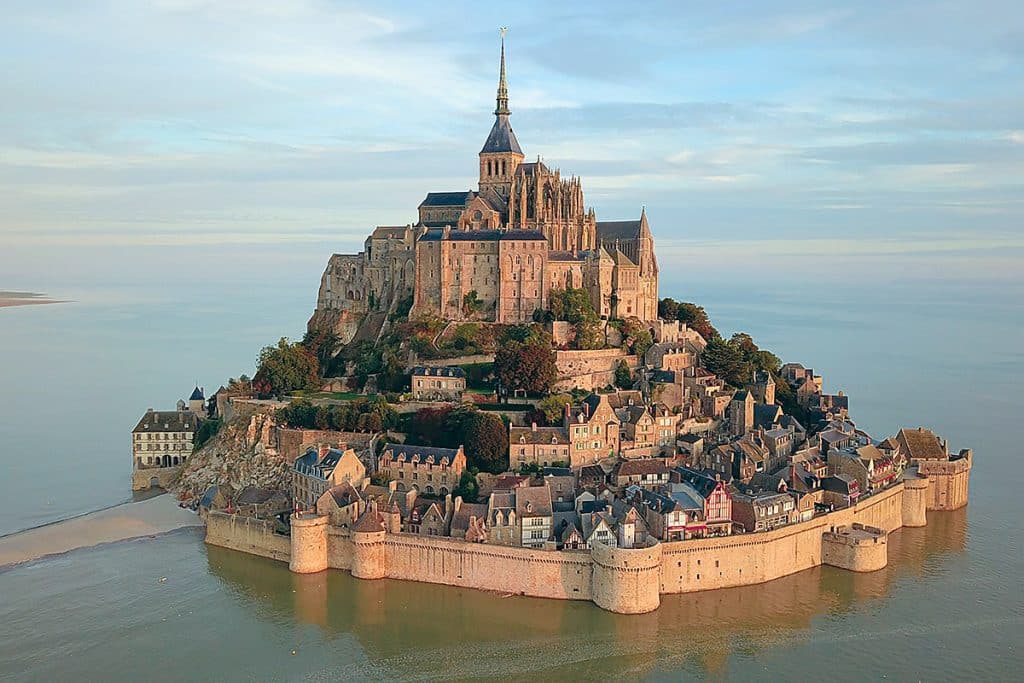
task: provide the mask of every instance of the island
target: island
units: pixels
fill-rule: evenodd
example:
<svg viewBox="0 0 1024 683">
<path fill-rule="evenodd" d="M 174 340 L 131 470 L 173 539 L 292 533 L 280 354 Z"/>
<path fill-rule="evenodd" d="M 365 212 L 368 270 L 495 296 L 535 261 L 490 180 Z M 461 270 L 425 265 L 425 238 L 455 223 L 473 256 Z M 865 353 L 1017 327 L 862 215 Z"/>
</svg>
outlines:
<svg viewBox="0 0 1024 683">
<path fill-rule="evenodd" d="M 170 487 L 206 521 L 206 543 L 285 562 L 299 574 L 341 569 L 362 580 L 402 579 L 554 599 L 588 600 L 611 612 L 634 614 L 657 610 L 662 595 L 757 584 L 821 565 L 868 573 L 887 565 L 887 535 L 901 528 L 927 525 L 927 513 L 966 506 L 973 452 L 953 449 L 930 429 L 909 426 L 878 440 L 855 423 L 847 394 L 825 392 L 823 376 L 797 362 L 784 362 L 745 333 L 722 337 L 700 305 L 659 297 L 659 266 L 645 209 L 626 220 L 602 221 L 584 201 L 582 180 L 524 155 L 511 125 L 503 39 L 494 120 L 478 157 L 477 189 L 428 192 L 407 225 L 375 227 L 359 253 L 330 256 L 304 339 L 283 339 L 261 350 L 255 375 L 233 378 L 209 396 L 199 386 L 172 411 L 146 410 L 132 433 L 133 488 Z"/>
</svg>

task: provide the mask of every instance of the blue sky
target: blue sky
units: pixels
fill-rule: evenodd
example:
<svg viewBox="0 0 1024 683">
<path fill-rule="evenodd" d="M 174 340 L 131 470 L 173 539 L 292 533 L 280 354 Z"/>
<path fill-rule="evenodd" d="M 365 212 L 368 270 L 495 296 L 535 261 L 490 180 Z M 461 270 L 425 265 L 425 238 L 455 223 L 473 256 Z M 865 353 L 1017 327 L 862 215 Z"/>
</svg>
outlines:
<svg viewBox="0 0 1024 683">
<path fill-rule="evenodd" d="M 912 2 L 590 3 L 573 8 L 564 3 L 348 3 L 308 0 L 19 1 L 5 2 L 0 41 L 0 240 L 14 245 L 324 241 L 351 248 L 376 224 L 406 224 L 426 191 L 475 187 L 476 156 L 493 120 L 499 26 L 506 24 L 511 117 L 524 152 L 584 178 L 584 192 L 601 219 L 632 217 L 646 204 L 660 246 L 714 249 L 724 240 L 744 240 L 763 254 L 982 250 L 1004 256 L 1003 268 L 1018 266 L 1024 217 L 1024 6 L 1019 2 Z"/>
</svg>

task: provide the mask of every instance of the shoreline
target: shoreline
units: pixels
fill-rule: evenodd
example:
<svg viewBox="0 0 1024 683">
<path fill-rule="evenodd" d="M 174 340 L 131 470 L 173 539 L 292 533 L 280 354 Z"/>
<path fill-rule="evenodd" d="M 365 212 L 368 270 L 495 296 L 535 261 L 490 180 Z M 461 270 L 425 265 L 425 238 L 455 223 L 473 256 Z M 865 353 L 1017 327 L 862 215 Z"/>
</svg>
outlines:
<svg viewBox="0 0 1024 683">
<path fill-rule="evenodd" d="M 202 520 L 190 510 L 179 508 L 173 496 L 164 494 L 139 502 L 128 502 L 68 519 L 13 533 L 0 538 L 0 570 L 82 548 L 166 533 L 184 528 L 203 526 Z"/>
<path fill-rule="evenodd" d="M 53 299 L 42 293 L 5 290 L 0 290 L 0 308 L 11 307 L 50 304 L 65 303 L 68 301 Z"/>
</svg>

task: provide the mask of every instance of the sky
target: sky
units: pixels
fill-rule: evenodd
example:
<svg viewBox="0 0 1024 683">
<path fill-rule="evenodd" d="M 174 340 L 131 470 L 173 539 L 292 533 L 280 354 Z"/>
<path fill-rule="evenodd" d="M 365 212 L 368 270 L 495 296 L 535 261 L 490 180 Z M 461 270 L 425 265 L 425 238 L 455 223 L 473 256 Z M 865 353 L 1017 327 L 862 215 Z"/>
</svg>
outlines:
<svg viewBox="0 0 1024 683">
<path fill-rule="evenodd" d="M 478 153 L 493 120 L 500 26 L 506 26 L 511 119 L 525 154 L 583 178 L 585 198 L 603 220 L 635 217 L 645 205 L 661 254 L 721 254 L 732 243 L 745 243 L 749 261 L 854 254 L 875 258 L 911 253 L 949 268 L 983 255 L 1001 273 L 1019 270 L 1024 246 L 1024 5 L 1018 1 L 914 2 L 585 3 L 348 3 L 323 0 L 6 0 L 0 34 L 0 245 L 0 279 L 14 257 L 58 246 L 216 245 L 324 242 L 337 250 L 355 249 L 373 226 L 411 222 L 425 192 L 475 188 Z"/>
</svg>

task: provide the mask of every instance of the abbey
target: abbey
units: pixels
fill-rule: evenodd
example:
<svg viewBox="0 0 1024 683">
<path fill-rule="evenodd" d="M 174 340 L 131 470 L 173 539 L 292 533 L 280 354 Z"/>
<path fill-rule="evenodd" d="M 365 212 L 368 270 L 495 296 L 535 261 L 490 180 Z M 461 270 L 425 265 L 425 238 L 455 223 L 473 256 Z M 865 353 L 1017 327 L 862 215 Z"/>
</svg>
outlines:
<svg viewBox="0 0 1024 683">
<path fill-rule="evenodd" d="M 550 291 L 565 288 L 582 288 L 588 292 L 595 311 L 606 318 L 637 318 L 645 322 L 657 319 L 658 271 L 653 240 L 644 210 L 635 220 L 599 222 L 593 208 L 586 207 L 580 178 L 566 178 L 539 160 L 528 163 L 511 126 L 503 42 L 494 123 L 479 154 L 477 190 L 429 192 L 419 206 L 416 224 L 377 227 L 365 242 L 365 251 L 352 255 L 333 254 L 322 278 L 317 307 L 309 326 L 331 327 L 347 343 L 370 312 L 382 316 L 402 300 L 412 297 L 411 315 L 432 315 L 448 320 L 480 320 L 507 323 L 529 322 L 535 311 L 547 309 Z"/>
</svg>

